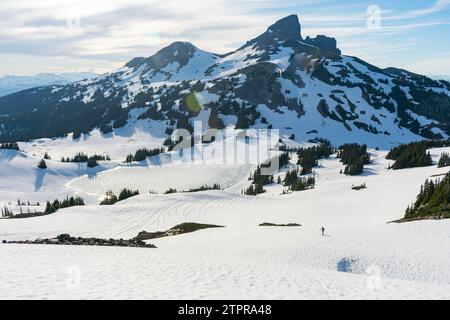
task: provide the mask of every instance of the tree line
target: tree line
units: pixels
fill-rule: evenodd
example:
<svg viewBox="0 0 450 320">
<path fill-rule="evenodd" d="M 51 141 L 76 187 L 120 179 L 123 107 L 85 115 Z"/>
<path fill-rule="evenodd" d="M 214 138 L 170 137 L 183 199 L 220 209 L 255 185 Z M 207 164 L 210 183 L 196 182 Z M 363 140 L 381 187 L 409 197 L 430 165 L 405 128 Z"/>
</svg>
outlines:
<svg viewBox="0 0 450 320">
<path fill-rule="evenodd" d="M 80 152 L 75 155 L 71 157 L 61 157 L 61 162 L 66 163 L 86 163 L 89 168 L 92 168 L 97 166 L 98 165 L 98 161 L 111 161 L 111 158 L 107 155 L 99 155 L 95 154 L 91 156 L 89 156 L 82 152 Z"/>
<path fill-rule="evenodd" d="M 67 198 L 62 201 L 61 201 L 57 199 L 52 202 L 48 201 L 46 204 L 46 207 L 44 213 L 46 214 L 50 214 L 54 213 L 60 209 L 76 206 L 84 206 L 85 204 L 83 198 L 79 197 L 67 197 Z"/>
<path fill-rule="evenodd" d="M 271 175 L 263 175 L 262 172 L 262 168 L 259 164 L 253 174 L 250 175 L 249 180 L 253 182 L 252 183 L 247 189 L 242 192 L 244 193 L 242 194 L 255 196 L 259 194 L 265 193 L 266 191 L 264 188 L 265 185 L 268 185 L 274 182 L 274 177 Z"/>
<path fill-rule="evenodd" d="M 1 143 L 0 145 L 0 149 L 15 150 L 19 151 L 20 150 L 19 146 L 17 142 L 10 142 L 8 143 Z"/>
<path fill-rule="evenodd" d="M 312 189 L 315 187 L 315 177 L 313 176 L 303 177 L 299 177 L 299 169 L 295 169 L 288 172 L 284 180 L 284 186 L 288 187 L 288 190 L 294 192 L 298 191 L 302 191 Z"/>
<path fill-rule="evenodd" d="M 426 180 L 419 193 L 414 204 L 413 204 L 406 209 L 405 220 L 410 220 L 424 218 L 450 218 L 450 173 L 447 173 L 443 179 L 439 180 Z"/>
<path fill-rule="evenodd" d="M 3 209 L 2 207 L 1 213 L 1 217 L 4 218 L 10 218 L 14 216 L 14 213 L 5 205 Z"/>
<path fill-rule="evenodd" d="M 135 196 L 139 195 L 139 191 L 137 190 L 135 191 L 125 188 L 124 189 L 123 188 L 117 197 L 112 191 L 107 191 L 104 200 L 99 204 L 102 205 L 113 205 L 119 202 Z"/>
<path fill-rule="evenodd" d="M 317 146 L 314 146 L 310 148 L 302 148 L 297 151 L 298 160 L 297 164 L 301 166 L 302 168 L 300 175 L 304 175 L 311 174 L 313 169 L 318 166 L 318 160 L 329 157 L 335 151 L 329 143 L 321 143 Z"/>
<path fill-rule="evenodd" d="M 450 166 L 450 157 L 448 153 L 442 153 L 439 160 L 438 164 L 438 168 L 441 168 Z"/>
<path fill-rule="evenodd" d="M 392 149 L 389 153 L 386 158 L 389 160 L 393 160 L 396 162 L 391 166 L 389 166 L 389 169 L 397 170 L 401 169 L 410 168 L 431 166 L 433 164 L 431 154 L 427 150 L 433 147 L 434 143 L 431 141 L 421 141 L 419 142 L 415 142 L 408 144 L 403 144 Z"/>
<path fill-rule="evenodd" d="M 156 156 L 165 152 L 165 147 L 160 147 L 162 148 L 149 149 L 145 148 L 139 149 L 136 151 L 134 155 L 133 154 L 129 154 L 126 158 L 125 163 L 140 162 L 145 160 L 149 157 L 151 157 Z"/>
<path fill-rule="evenodd" d="M 424 167 L 433 165 L 433 163 L 431 155 L 428 151 L 429 149 L 446 147 L 450 146 L 450 140 L 425 140 L 423 141 L 414 142 L 407 144 L 402 144 L 392 149 L 389 153 L 386 158 L 389 160 L 394 160 L 395 162 L 389 169 L 397 170 L 407 168 Z M 448 155 L 442 155 L 440 161 L 439 166 L 448 166 Z"/>
<path fill-rule="evenodd" d="M 346 175 L 352 175 L 350 176 L 358 175 L 362 174 L 364 170 L 364 165 L 370 164 L 370 155 L 367 151 L 367 145 L 361 145 L 354 143 L 352 144 L 345 144 L 338 148 L 337 156 L 345 166 L 345 167 L 342 173 Z"/>
</svg>

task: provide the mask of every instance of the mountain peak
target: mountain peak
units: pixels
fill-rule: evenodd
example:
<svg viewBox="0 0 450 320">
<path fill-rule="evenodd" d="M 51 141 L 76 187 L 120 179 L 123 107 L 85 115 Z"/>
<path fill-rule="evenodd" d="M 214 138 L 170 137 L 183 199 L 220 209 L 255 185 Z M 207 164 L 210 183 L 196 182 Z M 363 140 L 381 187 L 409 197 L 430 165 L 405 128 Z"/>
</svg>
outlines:
<svg viewBox="0 0 450 320">
<path fill-rule="evenodd" d="M 188 42 L 186 42 L 176 41 L 160 50 L 154 55 L 159 56 L 164 56 L 164 58 L 176 59 L 177 56 L 186 56 L 186 55 L 190 56 L 198 49 L 192 43 Z"/>
<path fill-rule="evenodd" d="M 255 38 L 247 42 L 241 49 L 247 46 L 257 44 L 259 48 L 270 48 L 276 43 L 281 41 L 286 42 L 293 40 L 302 40 L 301 32 L 301 28 L 298 16 L 294 14 L 281 19 L 276 22 L 268 28 L 266 32 Z"/>
<path fill-rule="evenodd" d="M 190 59 L 198 49 L 198 48 L 191 43 L 187 42 L 176 41 L 165 47 L 161 49 L 153 55 L 147 58 L 139 57 L 135 58 L 128 62 L 125 66 L 131 68 L 136 69 L 144 64 L 150 64 L 153 68 L 157 70 L 161 69 L 174 62 L 178 62 L 180 66 L 186 65 Z"/>
<path fill-rule="evenodd" d="M 192 43 L 188 42 L 179 41 L 175 41 L 165 48 L 172 48 L 176 50 L 179 49 L 196 49 L 196 45 L 195 47 Z"/>
<path fill-rule="evenodd" d="M 187 42 L 176 41 L 169 45 L 163 48 L 150 57 L 146 58 L 145 63 L 150 65 L 153 70 L 159 70 L 164 68 L 173 63 L 178 63 L 179 67 L 182 67 L 188 64 L 189 60 L 193 57 L 198 48 L 191 43 Z"/>
<path fill-rule="evenodd" d="M 271 33 L 275 33 L 279 36 L 284 40 L 288 40 L 292 39 L 301 40 L 301 27 L 298 16 L 295 13 L 294 15 L 290 15 L 277 21 L 277 22 L 268 28 L 267 32 Z"/>
</svg>

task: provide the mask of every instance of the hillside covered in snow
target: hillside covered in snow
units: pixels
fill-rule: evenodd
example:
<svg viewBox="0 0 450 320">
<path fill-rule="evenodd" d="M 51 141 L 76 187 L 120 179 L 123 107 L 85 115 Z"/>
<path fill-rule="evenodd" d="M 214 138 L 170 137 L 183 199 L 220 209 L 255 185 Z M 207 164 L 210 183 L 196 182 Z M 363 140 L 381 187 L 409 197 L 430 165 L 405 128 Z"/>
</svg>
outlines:
<svg viewBox="0 0 450 320">
<path fill-rule="evenodd" d="M 430 138 L 446 138 L 450 135 L 448 109 L 450 105 L 450 83 L 432 79 L 395 68 L 380 69 L 355 57 L 346 56 L 338 49 L 336 40 L 327 36 L 305 37 L 301 34 L 301 28 L 297 15 L 292 15 L 278 21 L 257 38 L 251 40 L 235 51 L 222 55 L 206 52 L 189 43 L 176 42 L 147 58 L 139 57 L 130 61 L 117 71 L 96 78 L 67 85 L 57 85 L 32 89 L 0 98 L 0 141 L 26 141 L 31 139 L 61 137 L 73 132 L 75 138 L 98 127 L 105 135 L 125 126 L 136 108 L 143 110 L 138 119 L 146 121 L 150 127 L 160 127 L 160 135 L 177 128 L 191 129 L 194 120 L 202 119 L 210 129 L 234 126 L 238 128 L 273 128 L 281 130 L 283 134 L 295 136 L 304 141 L 318 137 L 329 139 L 335 144 L 354 141 L 366 143 L 373 147 L 390 147 L 398 143 Z"/>
</svg>

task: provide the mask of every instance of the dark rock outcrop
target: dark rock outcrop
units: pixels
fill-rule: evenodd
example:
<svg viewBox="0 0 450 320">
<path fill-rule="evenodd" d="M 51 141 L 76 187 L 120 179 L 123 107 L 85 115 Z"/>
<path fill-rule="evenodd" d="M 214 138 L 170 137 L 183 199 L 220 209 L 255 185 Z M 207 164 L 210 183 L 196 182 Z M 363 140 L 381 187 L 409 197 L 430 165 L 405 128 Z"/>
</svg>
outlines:
<svg viewBox="0 0 450 320">
<path fill-rule="evenodd" d="M 304 41 L 304 42 L 312 45 L 330 54 L 339 55 L 341 55 L 341 51 L 337 48 L 337 42 L 335 38 L 329 37 L 322 35 L 318 35 L 318 36 L 314 38 L 310 38 L 309 35 Z"/>
<path fill-rule="evenodd" d="M 85 246 L 93 246 L 116 247 L 146 248 L 157 248 L 153 244 L 148 244 L 143 241 L 135 239 L 128 240 L 120 239 L 119 240 L 113 239 L 106 239 L 73 237 L 68 234 L 62 234 L 57 237 L 50 239 L 39 239 L 32 241 L 27 240 L 25 241 L 7 241 L 3 240 L 3 244 L 29 244 L 52 245 L 62 245 Z"/>
<path fill-rule="evenodd" d="M 153 232 L 148 232 L 144 231 L 139 233 L 137 237 L 134 238 L 135 241 L 142 241 L 173 236 L 189 233 L 195 232 L 195 231 L 207 229 L 212 228 L 223 228 L 223 226 L 205 224 L 191 223 L 183 223 L 165 231 Z"/>
</svg>

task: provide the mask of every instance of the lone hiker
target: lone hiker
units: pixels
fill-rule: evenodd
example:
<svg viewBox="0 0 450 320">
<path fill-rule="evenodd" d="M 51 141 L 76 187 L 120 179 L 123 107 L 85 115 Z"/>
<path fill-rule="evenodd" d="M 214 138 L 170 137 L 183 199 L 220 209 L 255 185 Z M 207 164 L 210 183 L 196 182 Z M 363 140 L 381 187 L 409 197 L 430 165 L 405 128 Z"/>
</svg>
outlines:
<svg viewBox="0 0 450 320">
<path fill-rule="evenodd" d="M 322 236 L 325 236 L 325 228 L 323 227 L 319 230 L 321 230 Z"/>
</svg>

